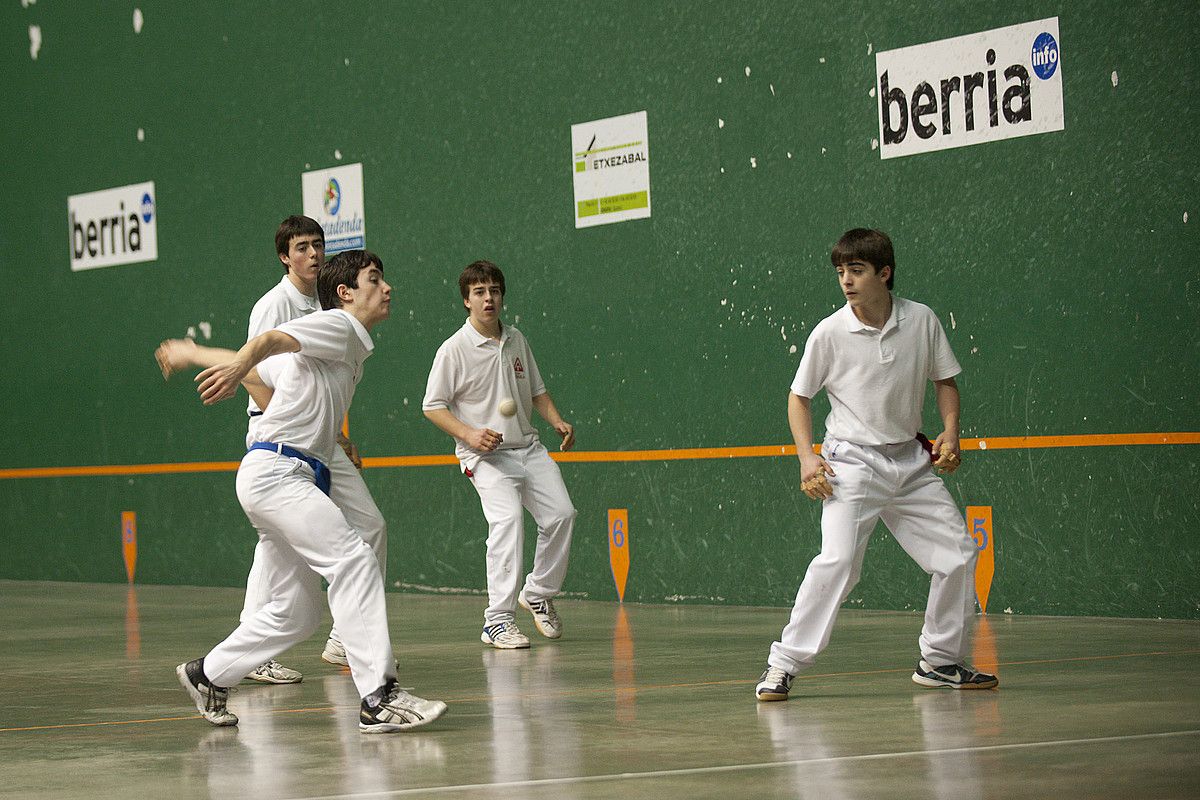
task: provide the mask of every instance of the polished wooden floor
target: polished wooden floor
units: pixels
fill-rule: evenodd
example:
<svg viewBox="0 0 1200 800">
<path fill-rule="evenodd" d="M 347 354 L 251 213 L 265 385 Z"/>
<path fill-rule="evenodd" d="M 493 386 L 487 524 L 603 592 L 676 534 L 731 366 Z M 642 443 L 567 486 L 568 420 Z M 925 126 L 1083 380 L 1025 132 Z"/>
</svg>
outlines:
<svg viewBox="0 0 1200 800">
<path fill-rule="evenodd" d="M 229 704 L 242 719 L 238 728 L 214 729 L 197 716 L 175 679 L 173 665 L 202 654 L 233 627 L 242 592 L 211 588 L 0 582 L 0 798 L 388 798 L 392 797 L 507 798 L 1189 798 L 1200 797 L 1200 622 L 987 616 L 976 638 L 975 662 L 1000 673 L 1000 690 L 977 692 L 920 689 L 910 682 L 920 615 L 846 610 L 818 667 L 797 680 L 788 703 L 757 703 L 752 692 L 770 643 L 786 621 L 786 609 L 560 602 L 567 633 L 555 643 L 536 636 L 530 651 L 496 651 L 478 643 L 482 598 L 389 595 L 391 626 L 404 686 L 451 705 L 445 718 L 409 735 L 361 736 L 356 727 L 357 698 L 348 673 L 320 662 L 321 635 L 280 658 L 306 675 L 301 685 L 271 687 L 243 682 Z"/>
</svg>

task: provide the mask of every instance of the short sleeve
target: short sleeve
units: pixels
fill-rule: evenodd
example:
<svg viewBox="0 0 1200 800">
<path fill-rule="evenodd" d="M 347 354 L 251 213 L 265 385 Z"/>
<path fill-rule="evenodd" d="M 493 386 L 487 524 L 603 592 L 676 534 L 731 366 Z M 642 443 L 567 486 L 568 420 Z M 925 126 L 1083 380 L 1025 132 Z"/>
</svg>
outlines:
<svg viewBox="0 0 1200 800">
<path fill-rule="evenodd" d="M 799 396 L 811 399 L 823 388 L 828 377 L 829 363 L 824 353 L 823 338 L 820 334 L 820 328 L 813 331 L 806 343 L 805 350 L 793 381 L 790 388 L 793 393 Z"/>
<path fill-rule="evenodd" d="M 422 403 L 422 410 L 448 409 L 454 398 L 456 381 L 451 344 L 448 340 L 438 350 L 431 368 L 427 381 L 426 393 Z"/>
<path fill-rule="evenodd" d="M 524 340 L 527 359 L 527 363 L 526 367 L 528 375 L 531 397 L 537 397 L 547 392 L 535 359 L 527 340 Z"/>
<path fill-rule="evenodd" d="M 935 381 L 948 379 L 961 373 L 962 369 L 951 348 L 948 339 L 940 322 L 932 312 L 930 316 L 931 332 L 931 351 L 929 380 Z"/>
<path fill-rule="evenodd" d="M 278 325 L 277 329 L 295 338 L 301 345 L 300 353 L 309 357 L 327 361 L 344 361 L 348 359 L 349 347 L 358 338 L 348 321 L 339 314 L 333 313 L 314 313 L 307 316 Z"/>
</svg>

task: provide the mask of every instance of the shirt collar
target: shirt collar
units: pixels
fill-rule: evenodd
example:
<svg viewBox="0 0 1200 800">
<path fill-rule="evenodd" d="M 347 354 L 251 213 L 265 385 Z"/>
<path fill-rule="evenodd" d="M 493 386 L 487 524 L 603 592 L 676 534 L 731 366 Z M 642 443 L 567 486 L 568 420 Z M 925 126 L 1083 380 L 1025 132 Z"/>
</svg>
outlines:
<svg viewBox="0 0 1200 800">
<path fill-rule="evenodd" d="M 846 329 L 850 332 L 859 332 L 863 331 L 872 332 L 877 330 L 882 334 L 894 328 L 898 327 L 900 322 L 906 318 L 907 312 L 902 299 L 892 295 L 892 309 L 889 318 L 882 329 L 876 329 L 862 322 L 856 315 L 848 302 L 841 309 Z"/>
<path fill-rule="evenodd" d="M 305 309 L 309 311 L 314 311 L 319 309 L 316 297 L 303 294 L 292 282 L 286 273 L 281 280 L 281 284 L 284 288 L 285 292 L 292 303 L 299 308 Z"/>
<path fill-rule="evenodd" d="M 472 325 L 469 316 L 463 326 L 474 346 L 479 347 L 496 341 L 482 334 Z M 507 324 L 501 323 L 501 334 L 499 342 L 502 344 L 508 339 L 509 331 Z"/>
<path fill-rule="evenodd" d="M 369 332 L 358 319 L 348 312 L 341 308 L 329 310 L 341 314 L 350 321 L 352 328 L 358 336 L 368 353 L 373 352 L 374 344 Z"/>
</svg>

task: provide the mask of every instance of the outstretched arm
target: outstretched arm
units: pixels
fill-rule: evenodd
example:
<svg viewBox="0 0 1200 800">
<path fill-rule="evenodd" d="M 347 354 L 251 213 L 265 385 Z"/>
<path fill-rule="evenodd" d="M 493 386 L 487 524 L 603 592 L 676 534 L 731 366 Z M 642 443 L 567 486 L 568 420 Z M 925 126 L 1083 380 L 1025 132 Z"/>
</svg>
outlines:
<svg viewBox="0 0 1200 800">
<path fill-rule="evenodd" d="M 245 381 L 255 366 L 270 356 L 301 350 L 299 341 L 290 335 L 273 328 L 252 339 L 230 357 L 210 366 L 197 375 L 198 390 L 205 405 L 210 405 L 233 396 L 236 392 L 237 386 Z"/>
<path fill-rule="evenodd" d="M 574 446 L 575 436 L 573 426 L 562 418 L 549 394 L 544 393 L 532 398 L 534 408 L 544 420 L 549 423 L 562 438 L 560 450 L 565 451 L 569 450 Z"/>
<path fill-rule="evenodd" d="M 189 338 L 164 340 L 155 351 L 155 357 L 166 380 L 174 373 L 189 368 L 208 368 L 233 359 L 237 355 L 233 350 L 203 346 Z M 252 369 L 243 380 L 242 384 L 260 409 L 266 409 L 273 394 L 273 389 L 264 383 L 256 370 Z"/>
</svg>

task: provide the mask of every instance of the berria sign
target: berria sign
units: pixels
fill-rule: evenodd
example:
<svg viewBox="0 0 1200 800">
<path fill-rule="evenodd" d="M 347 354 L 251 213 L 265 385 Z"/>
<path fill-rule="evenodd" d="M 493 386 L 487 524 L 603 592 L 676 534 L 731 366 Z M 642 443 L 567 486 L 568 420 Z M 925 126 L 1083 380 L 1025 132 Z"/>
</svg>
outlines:
<svg viewBox="0 0 1200 800">
<path fill-rule="evenodd" d="M 153 181 L 70 196 L 68 200 L 68 227 L 70 246 L 70 266 L 73 271 L 157 260 L 157 216 Z"/>
<path fill-rule="evenodd" d="M 1062 64 L 1057 17 L 879 53 L 876 62 L 880 154 L 883 159 L 1063 130 Z"/>
</svg>

